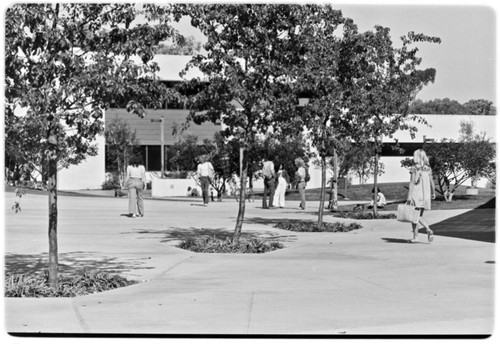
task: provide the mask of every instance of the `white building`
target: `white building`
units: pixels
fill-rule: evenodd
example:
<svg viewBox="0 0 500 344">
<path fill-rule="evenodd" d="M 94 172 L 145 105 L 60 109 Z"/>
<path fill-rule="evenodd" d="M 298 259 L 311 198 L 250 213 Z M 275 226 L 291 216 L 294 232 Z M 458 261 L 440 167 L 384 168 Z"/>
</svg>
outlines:
<svg viewBox="0 0 500 344">
<path fill-rule="evenodd" d="M 492 142 L 496 142 L 496 116 L 444 115 L 420 115 L 427 121 L 429 125 L 414 123 L 418 130 L 414 138 L 410 137 L 409 132 L 397 132 L 392 139 L 386 138 L 382 141 L 387 144 L 394 143 L 396 138 L 402 146 L 407 148 L 407 155 L 391 156 L 387 154 L 382 154 L 381 161 L 384 165 L 384 174 L 378 178 L 380 183 L 399 182 L 404 182 L 408 180 L 408 171 L 401 167 L 400 161 L 407 157 L 412 156 L 414 150 L 422 147 L 423 142 L 428 138 L 439 142 L 442 138 L 458 140 L 461 121 L 473 121 L 475 132 L 479 133 L 483 132 L 490 138 Z M 100 151 L 97 156 L 89 158 L 80 164 L 60 171 L 59 176 L 59 190 L 90 189 L 100 189 L 101 185 L 105 179 L 105 152 L 104 137 L 98 137 L 97 142 Z M 159 126 L 151 124 L 149 119 L 145 120 L 140 120 L 122 109 L 110 109 L 107 114 L 110 118 L 118 116 L 127 120 L 133 129 L 136 128 L 141 143 L 144 147 L 144 153 L 149 170 L 155 170 L 154 166 L 159 164 Z M 191 57 L 185 56 L 157 55 L 154 60 L 162 67 L 158 74 L 159 79 L 167 82 L 174 83 L 194 77 L 203 77 L 198 70 L 190 70 L 183 78 L 179 74 Z M 150 118 L 165 116 L 165 145 L 172 144 L 174 140 L 171 128 L 175 123 L 179 124 L 183 120 L 179 116 L 187 116 L 187 109 L 168 109 L 151 111 Z M 212 137 L 214 131 L 219 130 L 220 126 L 205 124 L 201 126 L 193 126 L 189 129 L 201 139 Z M 311 178 L 309 184 L 310 188 L 320 187 L 321 181 L 320 170 L 311 166 L 310 170 Z M 254 185 L 256 189 L 261 187 L 262 182 L 258 180 Z M 352 184 L 358 184 L 359 180 L 352 178 Z M 371 183 L 374 179 L 370 179 L 366 182 Z M 484 186 L 484 181 L 477 186 Z"/>
</svg>

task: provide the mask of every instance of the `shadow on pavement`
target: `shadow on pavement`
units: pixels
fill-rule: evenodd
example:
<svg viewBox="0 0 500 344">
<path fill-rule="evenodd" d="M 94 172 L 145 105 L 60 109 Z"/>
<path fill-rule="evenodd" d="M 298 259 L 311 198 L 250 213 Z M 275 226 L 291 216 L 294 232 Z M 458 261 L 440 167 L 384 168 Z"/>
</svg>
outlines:
<svg viewBox="0 0 500 344">
<path fill-rule="evenodd" d="M 486 203 L 476 208 L 459 215 L 447 219 L 431 226 L 431 229 L 434 231 L 435 235 L 452 237 L 494 243 L 495 241 L 495 205 L 496 207 L 495 197 Z M 425 230 L 420 230 L 420 232 L 425 233 Z"/>
<path fill-rule="evenodd" d="M 87 271 L 97 270 L 109 273 L 117 273 L 136 270 L 151 269 L 144 264 L 150 257 L 127 259 L 122 259 L 114 257 L 98 257 L 96 252 L 84 251 L 77 252 L 63 253 L 58 255 L 59 266 L 58 268 L 60 273 L 65 273 L 88 270 Z M 39 254 L 5 254 L 5 272 L 12 274 L 22 274 L 39 273 L 48 269 L 48 253 L 43 253 Z"/>
<path fill-rule="evenodd" d="M 380 238 L 383 240 L 387 242 L 387 243 L 391 243 L 408 244 L 414 244 L 410 242 L 409 239 L 390 238 Z"/>
<path fill-rule="evenodd" d="M 147 236 L 148 239 L 157 236 L 161 243 L 165 243 L 175 241 L 197 240 L 203 237 L 215 237 L 223 240 L 233 235 L 233 230 L 229 230 L 226 228 L 199 228 L 191 227 L 187 228 L 175 227 L 170 227 L 162 230 L 154 229 L 139 229 L 133 232 Z M 276 232 L 266 231 L 255 233 L 246 232 L 243 230 L 240 237 L 245 238 L 265 238 L 267 239 L 272 236 L 276 237 Z"/>
</svg>

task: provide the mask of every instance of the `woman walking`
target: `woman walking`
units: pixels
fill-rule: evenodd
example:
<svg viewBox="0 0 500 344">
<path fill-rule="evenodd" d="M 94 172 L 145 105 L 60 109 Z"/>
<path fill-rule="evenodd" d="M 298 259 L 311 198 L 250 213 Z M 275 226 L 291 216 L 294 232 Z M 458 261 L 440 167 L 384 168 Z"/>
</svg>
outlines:
<svg viewBox="0 0 500 344">
<path fill-rule="evenodd" d="M 431 210 L 431 198 L 435 200 L 435 188 L 431 169 L 429 165 L 429 160 L 424 150 L 420 149 L 415 151 L 413 157 L 415 165 L 410 168 L 410 178 L 409 191 L 407 201 L 415 205 L 416 210 L 420 210 L 420 214 L 418 222 L 423 225 L 426 230 L 428 237 L 428 241 L 432 242 L 434 238 L 434 233 L 430 228 L 427 221 L 423 216 L 424 214 L 424 210 Z M 413 238 L 409 242 L 418 242 L 418 223 L 412 223 Z"/>
<path fill-rule="evenodd" d="M 130 164 L 127 168 L 126 182 L 129 192 L 129 217 L 143 217 L 144 215 L 143 191 L 146 189 L 147 183 L 145 172 L 145 168 L 142 162 L 142 157 L 136 155 L 131 158 Z"/>
</svg>

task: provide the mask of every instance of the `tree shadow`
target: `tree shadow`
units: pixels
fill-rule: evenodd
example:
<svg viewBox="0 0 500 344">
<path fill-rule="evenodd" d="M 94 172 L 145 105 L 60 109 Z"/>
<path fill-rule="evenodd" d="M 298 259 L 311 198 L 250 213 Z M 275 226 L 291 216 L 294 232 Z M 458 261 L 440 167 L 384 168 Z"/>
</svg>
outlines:
<svg viewBox="0 0 500 344">
<path fill-rule="evenodd" d="M 136 270 L 153 269 L 145 265 L 149 257 L 131 259 L 101 256 L 99 257 L 99 252 L 85 251 L 76 251 L 78 252 L 60 253 L 58 256 L 58 270 L 60 273 L 79 272 L 97 270 L 113 274 L 117 274 Z M 48 269 L 48 252 L 37 254 L 5 254 L 5 273 L 14 274 L 31 274 L 42 273 Z"/>
<path fill-rule="evenodd" d="M 224 239 L 233 237 L 234 231 L 223 227 L 216 228 L 176 227 L 170 227 L 163 229 L 149 229 L 145 228 L 134 230 L 134 233 L 143 235 L 149 239 L 153 236 L 157 236 L 161 243 L 166 243 L 179 241 L 196 240 L 205 237 L 213 237 L 224 240 Z M 249 239 L 255 238 L 266 239 L 273 239 L 283 237 L 272 231 L 246 232 L 244 230 L 239 237 Z"/>
</svg>

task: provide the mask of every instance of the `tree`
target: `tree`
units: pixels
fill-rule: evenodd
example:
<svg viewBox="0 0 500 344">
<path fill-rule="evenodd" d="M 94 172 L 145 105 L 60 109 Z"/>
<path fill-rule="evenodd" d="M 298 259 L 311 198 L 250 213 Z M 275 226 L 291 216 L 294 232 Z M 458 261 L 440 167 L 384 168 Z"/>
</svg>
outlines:
<svg viewBox="0 0 500 344">
<path fill-rule="evenodd" d="M 492 102 L 484 99 L 472 99 L 463 104 L 459 103 L 458 101 L 447 98 L 442 99 L 437 99 L 426 101 L 425 102 L 419 99 L 413 101 L 410 107 L 409 113 L 414 114 L 458 114 L 481 115 L 495 115 L 496 112 Z"/>
<path fill-rule="evenodd" d="M 494 169 L 494 161 L 496 153 L 494 147 L 484 135 L 476 135 L 473 140 L 458 142 L 451 140 L 444 139 L 439 142 L 425 143 L 424 148 L 429 156 L 430 166 L 437 181 L 438 192 L 442 195 L 447 202 L 451 202 L 457 188 L 470 178 L 489 177 Z M 413 164 L 413 160 L 406 159 L 401 162 L 403 167 L 409 167 Z"/>
<path fill-rule="evenodd" d="M 109 169 L 117 174 L 121 188 L 125 187 L 124 183 L 126 175 L 126 170 L 129 161 L 132 156 L 137 153 L 137 146 L 139 145 L 139 141 L 136 136 L 136 132 L 131 130 L 127 122 L 120 118 L 116 117 L 109 122 L 105 129 L 106 155 L 106 159 L 110 162 L 106 164 Z"/>
<path fill-rule="evenodd" d="M 184 135 L 179 138 L 168 150 L 169 161 L 169 165 L 172 169 L 176 169 L 178 171 L 197 171 L 197 158 L 201 155 L 207 153 L 207 148 L 203 145 L 198 144 L 198 137 L 195 135 Z"/>
<path fill-rule="evenodd" d="M 342 157 L 342 163 L 340 169 L 345 176 L 350 172 L 354 173 L 358 177 L 360 184 L 364 184 L 371 177 L 377 172 L 380 177 L 384 171 L 384 164 L 378 160 L 378 166 L 375 167 L 376 160 L 375 157 L 375 150 L 373 145 L 367 145 L 351 144 L 350 147 L 346 149 Z"/>
<path fill-rule="evenodd" d="M 87 156 L 97 153 L 93 143 L 95 137 L 103 132 L 103 114 L 113 100 L 120 99 L 129 101 L 129 110 L 143 117 L 147 106 L 160 106 L 164 101 L 164 86 L 153 78 L 159 66 L 150 62 L 159 43 L 176 34 L 168 22 L 169 9 L 146 4 L 141 11 L 135 4 L 100 4 L 59 3 L 55 4 L 18 4 L 7 9 L 5 26 L 6 146 L 16 145 L 22 157 L 33 166 L 40 166 L 47 171 L 49 202 L 49 280 L 51 288 L 58 289 L 57 231 L 58 227 L 57 184 L 57 169 L 82 162 Z M 147 20 L 155 20 L 155 25 L 134 23 L 139 14 Z M 141 62 L 134 62 L 133 57 L 138 57 Z"/>
<path fill-rule="evenodd" d="M 206 55 L 195 56 L 187 67 L 196 66 L 206 75 L 206 84 L 194 79 L 193 84 L 204 84 L 202 90 L 190 99 L 190 119 L 197 123 L 208 121 L 216 122 L 222 120 L 225 128 L 222 132 L 225 138 L 238 143 L 240 158 L 241 195 L 233 239 L 237 241 L 241 233 L 245 209 L 246 178 L 250 161 L 245 153 L 256 142 L 258 135 L 267 133 L 277 127 L 277 117 L 294 110 L 295 97 L 290 92 L 289 66 L 297 62 L 297 52 L 295 48 L 295 32 L 299 15 L 303 7 L 296 5 L 199 5 L 186 5 L 186 14 L 190 16 L 192 25 L 200 30 L 208 39 L 204 47 Z"/>
<path fill-rule="evenodd" d="M 435 69 L 430 68 L 423 70 L 417 69 L 423 59 L 417 57 L 418 47 L 411 47 L 418 43 L 439 43 L 441 39 L 411 32 L 406 36 L 401 36 L 402 44 L 401 48 L 395 48 L 390 37 L 390 29 L 380 26 L 376 26 L 374 31 L 369 31 L 357 36 L 355 44 L 360 52 L 361 59 L 350 65 L 353 72 L 353 80 L 357 87 L 349 99 L 348 110 L 356 114 L 355 119 L 355 140 L 363 146 L 372 145 L 374 153 L 374 205 L 373 209 L 374 217 L 378 216 L 376 197 L 378 193 L 379 157 L 383 137 L 391 138 L 396 131 L 408 129 L 413 136 L 416 129 L 408 120 L 426 122 L 415 116 L 409 116 L 409 106 L 419 91 L 427 84 L 434 81 Z"/>
<path fill-rule="evenodd" d="M 341 79 L 345 74 L 343 68 L 343 61 L 354 57 L 355 52 L 343 49 L 343 45 L 349 38 L 353 31 L 351 29 L 352 21 L 344 19 L 341 12 L 329 6 L 322 6 L 301 17 L 301 27 L 298 33 L 301 40 L 303 52 L 301 63 L 296 66 L 297 81 L 294 85 L 299 89 L 295 92 L 309 96 L 307 103 L 301 108 L 302 125 L 306 127 L 308 140 L 316 150 L 321 168 L 321 182 L 320 203 L 318 213 L 318 226 L 322 227 L 325 200 L 327 159 L 330 156 L 336 156 L 336 152 L 339 148 L 341 143 L 350 138 L 349 134 L 351 118 L 344 110 L 343 98 L 348 89 Z M 333 180 L 338 179 L 335 174 Z M 339 32 L 343 27 L 343 32 Z"/>
<path fill-rule="evenodd" d="M 476 115 L 490 115 L 493 103 L 490 101 L 482 99 L 478 99 L 474 100 L 470 100 L 463 105 L 464 108 L 467 114 Z"/>
<path fill-rule="evenodd" d="M 185 37 L 181 36 L 177 41 L 169 45 L 165 43 L 161 43 L 158 48 L 157 51 L 158 54 L 177 55 L 194 55 L 200 52 L 202 43 L 196 40 L 194 36 Z"/>
</svg>

